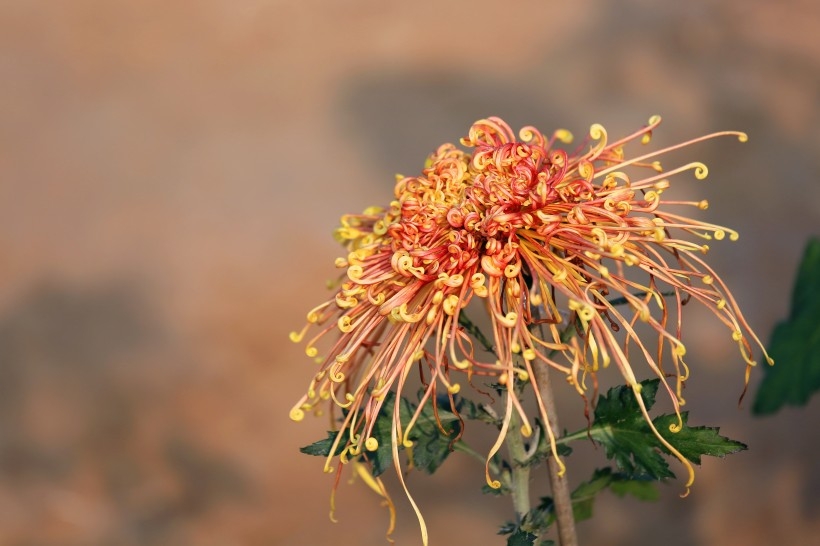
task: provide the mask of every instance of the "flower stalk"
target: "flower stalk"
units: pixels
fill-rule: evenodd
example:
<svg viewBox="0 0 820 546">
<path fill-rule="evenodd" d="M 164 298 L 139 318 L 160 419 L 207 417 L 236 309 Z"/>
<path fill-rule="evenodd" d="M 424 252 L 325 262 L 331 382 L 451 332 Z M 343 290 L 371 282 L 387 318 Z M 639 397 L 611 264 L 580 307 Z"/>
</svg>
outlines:
<svg viewBox="0 0 820 546">
<path fill-rule="evenodd" d="M 554 457 L 549 457 L 546 462 L 555 509 L 556 522 L 560 546 L 577 546 L 578 542 L 570 490 L 566 471 Z M 541 399 L 547 411 L 552 417 L 550 424 L 554 436 L 559 437 L 560 430 L 552 384 L 549 375 L 549 368 L 545 365 L 536 365 L 534 369 Z"/>
</svg>

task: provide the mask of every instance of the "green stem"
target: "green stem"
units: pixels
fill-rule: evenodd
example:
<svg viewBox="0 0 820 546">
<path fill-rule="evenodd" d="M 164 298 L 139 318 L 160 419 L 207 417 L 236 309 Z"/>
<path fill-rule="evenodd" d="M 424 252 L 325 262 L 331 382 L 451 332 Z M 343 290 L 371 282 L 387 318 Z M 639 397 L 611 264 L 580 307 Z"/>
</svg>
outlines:
<svg viewBox="0 0 820 546">
<path fill-rule="evenodd" d="M 459 440 L 453 444 L 454 451 L 458 451 L 466 454 L 470 456 L 483 463 L 485 461 L 484 456 L 475 450 L 465 442 L 463 440 Z"/>
<path fill-rule="evenodd" d="M 594 436 L 595 431 L 601 428 L 600 426 L 594 426 L 589 429 L 583 429 L 556 439 L 556 445 L 562 445 L 570 443 L 570 442 L 582 439 L 589 438 L 589 436 Z"/>
<path fill-rule="evenodd" d="M 502 484 L 502 488 L 510 491 L 513 489 L 511 472 L 505 467 L 508 466 L 499 464 L 497 459 L 494 458 L 489 460 L 489 469 L 492 475 L 497 477 Z M 460 440 L 453 445 L 453 449 L 466 454 L 482 464 L 486 464 L 487 460 L 485 455 L 478 452 L 462 440 Z"/>
<path fill-rule="evenodd" d="M 511 472 L 511 480 L 510 489 L 517 520 L 519 524 L 530 511 L 530 497 L 529 490 L 530 468 L 526 463 L 527 452 L 521 432 L 521 421 L 517 412 L 513 411 L 507 435 L 505 441 L 510 456 Z"/>
<path fill-rule="evenodd" d="M 466 454 L 475 459 L 483 464 L 486 462 L 486 456 L 475 450 L 465 442 L 462 439 L 453 444 L 453 449 Z M 492 459 L 489 464 L 490 470 L 492 473 L 498 475 L 501 469 L 499 467 Z"/>
</svg>

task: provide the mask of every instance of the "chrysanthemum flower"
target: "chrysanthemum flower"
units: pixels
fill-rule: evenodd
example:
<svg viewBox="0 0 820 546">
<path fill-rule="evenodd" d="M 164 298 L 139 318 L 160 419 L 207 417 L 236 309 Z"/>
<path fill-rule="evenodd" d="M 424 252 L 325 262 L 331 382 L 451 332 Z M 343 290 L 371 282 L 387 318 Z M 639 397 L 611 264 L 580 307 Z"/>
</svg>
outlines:
<svg viewBox="0 0 820 546">
<path fill-rule="evenodd" d="M 746 363 L 746 381 L 754 362 L 748 338 L 761 346 L 724 283 L 703 259 L 711 239 L 737 239 L 737 232 L 681 215 L 681 208 L 707 209 L 707 203 L 664 199 L 671 176 L 691 169 L 698 180 L 707 177 L 706 165 L 696 162 L 665 172 L 655 158 L 671 150 L 721 135 L 733 135 L 745 142 L 746 134 L 735 132 L 714 133 L 673 147 L 628 158 L 623 148 L 637 139 L 645 145 L 661 120 L 656 115 L 642 130 L 611 143 L 603 127 L 596 124 L 578 149 L 567 151 L 554 145 L 572 141 L 570 133 L 561 129 L 548 138 L 531 126 L 521 129 L 518 139 L 504 121 L 493 117 L 476 122 L 462 141 L 468 153 L 451 144 L 441 145 L 428 159 L 420 177 L 397 177 L 394 200 L 385 208 L 370 207 L 361 214 L 343 216 L 335 235 L 349 252 L 335 262 L 345 273 L 333 298 L 308 312 L 306 328 L 290 337 L 298 343 L 313 329 L 305 351 L 321 363 L 306 392 L 289 414 L 297 421 L 326 403 L 346 410 L 331 454 L 341 452 L 342 463 L 378 446 L 372 430 L 388 391 L 403 392 L 409 373 L 418 366 L 427 372 L 426 390 L 411 422 L 401 423 L 397 396 L 391 433 L 395 460 L 424 405 L 443 391 L 451 395 L 477 376 L 489 377 L 507 387 L 506 410 L 500 435 L 487 460 L 500 448 L 510 423 L 516 413 L 525 436 L 533 432 L 532 418 L 526 414 L 515 385 L 530 381 L 555 455 L 555 442 L 538 388 L 534 366 L 549 365 L 583 396 L 589 383 L 597 387 L 596 373 L 613 364 L 632 388 L 649 424 L 661 442 L 686 465 L 692 482 L 692 465 L 656 431 L 641 401 L 635 367 L 644 365 L 664 383 L 677 413 L 683 402 L 681 388 L 688 375 L 682 332 L 682 305 L 692 299 L 706 306 L 728 329 Z M 486 358 L 459 322 L 460 312 L 476 297 L 482 302 L 490 318 L 494 357 Z M 317 340 L 332 336 L 328 349 L 318 356 Z M 635 331 L 638 322 L 649 326 L 650 338 Z M 570 327 L 577 335 L 562 335 Z M 488 482 L 499 485 L 487 472 Z"/>
</svg>

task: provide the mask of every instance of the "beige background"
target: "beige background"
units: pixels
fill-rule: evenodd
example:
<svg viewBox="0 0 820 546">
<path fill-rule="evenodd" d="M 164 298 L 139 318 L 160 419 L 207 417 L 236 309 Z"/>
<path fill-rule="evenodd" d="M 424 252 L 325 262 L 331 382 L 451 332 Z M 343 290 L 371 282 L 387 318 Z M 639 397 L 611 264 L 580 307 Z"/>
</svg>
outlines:
<svg viewBox="0 0 820 546">
<path fill-rule="evenodd" d="M 713 173 L 705 182 L 679 177 L 678 195 L 711 200 L 704 217 L 740 230 L 740 242 L 716 244 L 710 259 L 733 288 L 751 323 L 764 338 L 786 310 L 794 271 L 806 238 L 820 227 L 820 4 L 811 0 L 771 2 L 529 1 L 376 1 L 52 1 L 0 1 L 0 543 L 11 545 L 382 545 L 386 514 L 365 487 L 341 483 L 337 526 L 326 520 L 331 477 L 321 473 L 321 460 L 299 455 L 296 448 L 324 435 L 323 419 L 292 425 L 286 412 L 308 382 L 312 365 L 285 335 L 301 325 L 305 311 L 321 300 L 338 250 L 329 235 L 340 214 L 389 200 L 394 172 L 416 173 L 434 145 L 459 138 L 476 118 L 501 114 L 515 127 L 532 122 L 548 132 L 558 125 L 582 134 L 593 122 L 603 122 L 614 136 L 634 129 L 656 112 L 666 119 L 655 140 L 658 146 L 719 129 L 741 129 L 751 134 L 746 146 L 729 139 L 699 145 L 676 157 L 705 160 Z M 708 314 L 692 307 L 687 337 L 693 374 L 687 393 L 692 423 L 717 425 L 752 448 L 725 461 L 706 460 L 690 498 L 680 500 L 681 483 L 662 488 L 663 501 L 653 505 L 601 496 L 594 520 L 580 525 L 582 544 L 748 545 L 807 544 L 820 533 L 819 403 L 761 420 L 736 405 L 744 370 L 734 345 Z M 432 544 L 503 544 L 494 531 L 512 514 L 508 500 L 482 496 L 483 468 L 457 453 L 440 475 L 409 478 L 430 525 Z M 399 489 L 393 489 L 400 509 L 397 544 L 418 544 L 418 527 Z M 569 467 L 574 482 L 586 476 L 603 454 L 583 445 Z M 568 426 L 578 423 L 579 401 L 568 392 L 560 400 Z"/>
</svg>

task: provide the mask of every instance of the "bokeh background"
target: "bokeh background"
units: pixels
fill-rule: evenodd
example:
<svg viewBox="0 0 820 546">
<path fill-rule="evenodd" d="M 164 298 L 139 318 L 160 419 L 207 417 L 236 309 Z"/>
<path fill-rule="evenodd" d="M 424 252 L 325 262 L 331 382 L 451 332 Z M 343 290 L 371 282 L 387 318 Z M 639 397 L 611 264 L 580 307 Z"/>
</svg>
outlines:
<svg viewBox="0 0 820 546">
<path fill-rule="evenodd" d="M 710 256 L 764 339 L 786 313 L 794 272 L 806 239 L 820 230 L 820 4 L 812 0 L 656 2 L 645 0 L 383 2 L 378 0 L 98 1 L 0 1 L 0 545 L 383 545 L 387 513 L 362 483 L 340 485 L 336 525 L 326 518 L 332 477 L 321 473 L 322 460 L 300 455 L 296 449 L 323 436 L 326 420 L 288 421 L 287 412 L 307 384 L 313 365 L 286 335 L 302 325 L 305 311 L 323 299 L 338 250 L 330 235 L 339 215 L 390 200 L 394 172 L 416 173 L 437 143 L 457 140 L 475 119 L 499 114 L 514 126 L 566 127 L 581 136 L 596 121 L 616 135 L 631 131 L 657 112 L 666 118 L 654 141 L 658 146 L 723 128 L 748 131 L 751 141 L 717 140 L 680 152 L 679 161 L 704 160 L 712 171 L 707 181 L 678 177 L 677 195 L 712 202 L 702 217 L 739 229 L 741 241 L 716 243 Z M 736 405 L 744 370 L 730 337 L 708 314 L 691 307 L 687 338 L 693 375 L 687 393 L 692 424 L 721 425 L 723 433 L 748 443 L 751 450 L 724 460 L 705 460 L 690 498 L 680 500 L 681 483 L 662 488 L 662 502 L 647 504 L 602 495 L 594 519 L 580 526 L 582 544 L 808 545 L 820 534 L 819 402 L 760 420 Z M 414 474 L 408 479 L 429 523 L 433 544 L 503 544 L 496 527 L 512 516 L 509 501 L 480 495 L 484 469 L 457 453 L 433 479 Z M 393 488 L 401 519 L 394 537 L 399 545 L 419 543 L 418 526 L 399 488 Z M 581 481 L 603 454 L 587 445 L 570 467 L 571 481 Z M 559 400 L 568 426 L 579 423 L 579 401 L 569 392 Z"/>
</svg>

